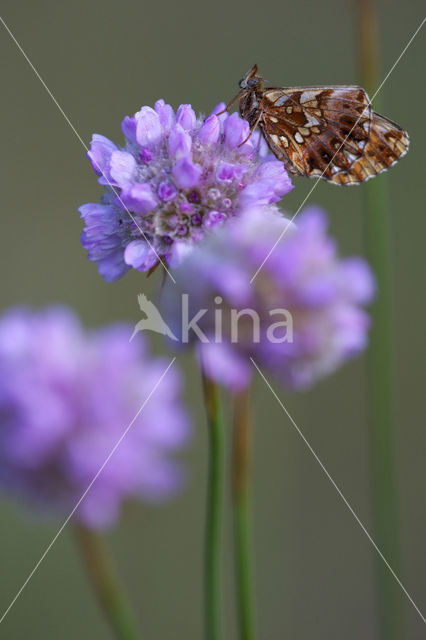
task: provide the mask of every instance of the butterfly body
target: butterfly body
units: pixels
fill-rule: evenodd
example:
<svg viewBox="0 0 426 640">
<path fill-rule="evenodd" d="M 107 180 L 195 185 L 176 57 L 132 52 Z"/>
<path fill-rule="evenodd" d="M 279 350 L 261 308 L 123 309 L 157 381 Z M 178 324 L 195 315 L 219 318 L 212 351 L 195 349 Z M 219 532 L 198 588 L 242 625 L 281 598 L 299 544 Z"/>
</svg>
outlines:
<svg viewBox="0 0 426 640">
<path fill-rule="evenodd" d="M 251 129 L 259 127 L 270 149 L 285 165 L 288 171 L 294 175 L 321 178 L 333 183 L 343 185 L 355 184 L 365 181 L 391 166 L 408 151 L 408 134 L 394 122 L 374 112 L 366 92 L 359 86 L 297 87 L 288 88 L 272 87 L 264 88 L 263 78 L 257 74 L 256 64 L 240 81 L 240 115 L 249 122 Z"/>
</svg>

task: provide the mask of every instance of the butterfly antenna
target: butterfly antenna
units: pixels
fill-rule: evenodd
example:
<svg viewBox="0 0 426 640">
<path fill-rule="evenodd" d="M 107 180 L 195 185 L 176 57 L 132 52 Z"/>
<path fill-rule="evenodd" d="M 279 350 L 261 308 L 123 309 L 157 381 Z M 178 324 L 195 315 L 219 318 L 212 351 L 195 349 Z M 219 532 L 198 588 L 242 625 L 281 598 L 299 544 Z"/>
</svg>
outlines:
<svg viewBox="0 0 426 640">
<path fill-rule="evenodd" d="M 237 93 L 235 97 L 231 100 L 223 110 L 215 114 L 217 116 L 229 111 L 229 110 L 243 95 L 247 91 L 243 90 Z"/>
</svg>

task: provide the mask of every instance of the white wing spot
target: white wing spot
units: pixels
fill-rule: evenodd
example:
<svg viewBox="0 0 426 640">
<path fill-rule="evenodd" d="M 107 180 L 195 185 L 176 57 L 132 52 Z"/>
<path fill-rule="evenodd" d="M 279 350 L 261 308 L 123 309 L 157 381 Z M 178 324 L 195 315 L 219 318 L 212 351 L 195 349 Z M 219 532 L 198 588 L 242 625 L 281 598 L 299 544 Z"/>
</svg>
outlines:
<svg viewBox="0 0 426 640">
<path fill-rule="evenodd" d="M 310 135 L 310 131 L 309 128 L 303 127 L 299 127 L 299 132 L 304 136 L 308 136 Z"/>
<path fill-rule="evenodd" d="M 299 131 L 295 133 L 295 139 L 299 144 L 303 144 L 304 140 L 302 136 L 299 132 Z"/>
<path fill-rule="evenodd" d="M 345 154 L 348 160 L 352 163 L 358 159 L 358 157 L 353 154 L 349 152 L 346 152 Z"/>
<path fill-rule="evenodd" d="M 278 123 L 278 119 L 274 116 L 271 116 L 269 117 L 270 121 L 271 121 L 275 123 Z"/>
<path fill-rule="evenodd" d="M 308 113 L 305 113 L 306 122 L 306 126 L 309 127 L 320 124 L 319 123 L 319 121 L 313 116 Z"/>
<path fill-rule="evenodd" d="M 300 99 L 300 103 L 303 104 L 307 102 L 311 102 L 315 101 L 316 102 L 316 98 L 319 93 L 321 93 L 317 91 L 307 90 L 301 94 Z M 312 106 L 316 106 L 316 104 L 315 105 Z"/>
<path fill-rule="evenodd" d="M 287 149 L 289 145 L 289 143 L 287 137 L 283 136 L 281 136 L 281 140 L 283 144 Z"/>
<path fill-rule="evenodd" d="M 282 106 L 288 99 L 288 97 L 286 96 L 282 96 L 275 102 L 276 106 Z"/>
<path fill-rule="evenodd" d="M 282 96 L 282 92 L 279 90 L 268 90 L 266 93 L 267 98 L 273 102 L 277 99 Z"/>
</svg>

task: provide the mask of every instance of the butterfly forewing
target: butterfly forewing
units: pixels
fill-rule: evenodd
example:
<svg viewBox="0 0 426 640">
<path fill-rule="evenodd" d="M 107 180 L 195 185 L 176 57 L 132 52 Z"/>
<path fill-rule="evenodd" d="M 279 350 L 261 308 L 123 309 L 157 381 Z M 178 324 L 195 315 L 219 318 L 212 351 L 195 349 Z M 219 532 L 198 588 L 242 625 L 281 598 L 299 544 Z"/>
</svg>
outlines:
<svg viewBox="0 0 426 640">
<path fill-rule="evenodd" d="M 243 89 L 240 102 L 240 113 L 254 127 L 259 126 L 271 151 L 283 162 L 290 173 L 311 177 L 320 177 L 336 184 L 354 184 L 364 181 L 395 163 L 408 150 L 408 136 L 399 126 L 373 112 L 367 93 L 360 87 L 352 86 L 274 88 L 263 89 L 263 80 L 252 71 L 242 81 L 253 79 L 253 88 L 247 82 L 247 89 L 241 84 Z"/>
<path fill-rule="evenodd" d="M 331 87 L 326 89 L 317 87 L 305 87 L 292 89 L 269 89 L 264 92 L 261 107 L 265 116 L 259 124 L 271 149 L 285 162 L 291 172 L 295 166 L 298 175 L 323 176 L 330 181 L 336 171 L 347 171 L 354 160 L 362 156 L 366 144 L 368 140 L 371 115 L 371 108 L 367 95 L 360 87 Z"/>
</svg>

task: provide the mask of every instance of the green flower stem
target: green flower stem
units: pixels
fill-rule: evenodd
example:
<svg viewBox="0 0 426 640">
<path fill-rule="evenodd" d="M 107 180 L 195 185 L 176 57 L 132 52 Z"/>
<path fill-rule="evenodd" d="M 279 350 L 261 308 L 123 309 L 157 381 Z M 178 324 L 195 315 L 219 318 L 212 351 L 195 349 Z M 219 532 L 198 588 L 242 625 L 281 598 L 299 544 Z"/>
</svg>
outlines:
<svg viewBox="0 0 426 640">
<path fill-rule="evenodd" d="M 205 537 L 205 631 L 207 640 L 219 640 L 222 635 L 221 571 L 222 557 L 222 525 L 223 505 L 224 463 L 223 427 L 221 418 L 219 388 L 202 370 L 204 397 L 208 423 L 209 448 L 206 525 Z"/>
<path fill-rule="evenodd" d="M 251 484 L 250 480 L 251 462 L 251 437 L 249 399 L 249 389 L 234 394 L 234 438 L 232 468 L 233 472 L 233 507 L 236 565 L 236 579 L 238 603 L 239 634 L 240 640 L 255 640 L 255 622 L 254 591 L 252 569 L 251 518 Z"/>
<path fill-rule="evenodd" d="M 368 375 L 371 475 L 374 518 L 374 537 L 380 549 L 396 573 L 400 575 L 401 559 L 397 499 L 397 481 L 395 464 L 394 377 L 393 333 L 391 322 L 393 310 L 391 274 L 391 235 L 386 177 L 381 176 L 370 181 L 363 186 L 366 198 L 365 221 L 368 258 L 376 276 L 378 293 L 376 301 L 372 309 L 372 326 L 368 356 Z M 354 0 L 359 17 L 359 58 L 361 82 L 368 92 L 376 91 L 378 84 L 378 38 L 374 0 Z M 377 556 L 377 571 L 380 605 L 381 637 L 385 640 L 396 640 L 403 637 L 402 600 L 399 588 L 381 559 Z"/>
<path fill-rule="evenodd" d="M 121 587 L 118 583 L 111 564 L 110 558 L 102 537 L 96 532 L 80 524 L 75 526 L 75 536 L 85 567 L 101 607 L 112 629 L 117 640 L 140 640 L 137 624 L 123 594 Z"/>
</svg>

